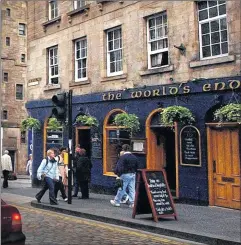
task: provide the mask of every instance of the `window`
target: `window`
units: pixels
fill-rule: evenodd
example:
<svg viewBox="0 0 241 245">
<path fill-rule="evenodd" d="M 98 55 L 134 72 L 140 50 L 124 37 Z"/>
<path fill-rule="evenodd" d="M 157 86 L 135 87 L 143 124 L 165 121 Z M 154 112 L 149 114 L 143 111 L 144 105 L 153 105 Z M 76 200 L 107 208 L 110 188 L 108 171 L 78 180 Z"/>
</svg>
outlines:
<svg viewBox="0 0 241 245">
<path fill-rule="evenodd" d="M 21 62 L 24 63 L 25 63 L 26 55 L 25 54 L 21 54 Z"/>
<path fill-rule="evenodd" d="M 16 100 L 23 100 L 23 84 L 16 84 Z"/>
<path fill-rule="evenodd" d="M 88 78 L 87 77 L 87 40 L 88 39 L 85 38 L 75 41 L 75 79 L 76 81 L 84 79 Z"/>
<path fill-rule="evenodd" d="M 87 1 L 81 0 L 75 0 L 74 2 L 73 0 L 74 8 L 74 9 L 78 9 L 85 6 L 87 4 L 85 2 Z"/>
<path fill-rule="evenodd" d="M 166 11 L 165 13 L 159 14 L 151 17 L 147 19 L 147 31 L 148 53 L 148 68 L 150 69 L 152 68 L 156 68 L 169 65 L 168 64 L 168 33 L 167 20 L 167 16 Z"/>
<path fill-rule="evenodd" d="M 112 29 L 108 31 L 107 32 L 107 76 L 119 75 L 123 73 L 122 60 L 122 34 L 120 26 L 119 28 Z"/>
<path fill-rule="evenodd" d="M 10 17 L 11 15 L 11 10 L 8 8 L 6 8 L 6 16 Z"/>
<path fill-rule="evenodd" d="M 49 18 L 50 20 L 55 18 L 58 17 L 58 5 L 57 0 L 53 0 L 49 1 Z"/>
<path fill-rule="evenodd" d="M 59 78 L 58 69 L 58 48 L 56 45 L 55 47 L 49 48 L 48 52 L 49 62 L 49 84 L 58 84 L 59 82 L 58 76 Z"/>
<path fill-rule="evenodd" d="M 21 138 L 21 143 L 24 144 L 26 143 L 26 131 L 21 131 L 21 135 L 20 140 Z"/>
<path fill-rule="evenodd" d="M 198 3 L 199 28 L 200 49 L 200 53 L 201 59 L 224 56 L 228 54 L 228 35 L 226 15 L 226 1 L 202 1 Z"/>
<path fill-rule="evenodd" d="M 10 37 L 6 37 L 6 46 L 10 46 Z"/>
<path fill-rule="evenodd" d="M 22 23 L 19 23 L 19 35 L 25 36 L 26 34 L 26 25 Z"/>
<path fill-rule="evenodd" d="M 4 82 L 8 82 L 8 74 L 9 73 L 5 72 L 3 74 L 3 80 Z"/>
<path fill-rule="evenodd" d="M 7 110 L 3 110 L 3 120 L 8 120 L 8 111 Z"/>
</svg>

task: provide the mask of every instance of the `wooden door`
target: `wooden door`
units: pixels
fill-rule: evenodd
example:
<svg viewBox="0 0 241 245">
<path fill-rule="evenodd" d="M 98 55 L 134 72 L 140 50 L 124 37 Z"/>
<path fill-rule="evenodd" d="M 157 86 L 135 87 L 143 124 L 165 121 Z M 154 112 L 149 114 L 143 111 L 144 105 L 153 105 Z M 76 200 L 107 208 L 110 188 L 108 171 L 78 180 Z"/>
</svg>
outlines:
<svg viewBox="0 0 241 245">
<path fill-rule="evenodd" d="M 209 164 L 209 179 L 210 205 L 212 205 L 236 209 L 240 209 L 240 163 L 239 140 L 239 128 L 208 128 L 208 142 Z"/>
</svg>

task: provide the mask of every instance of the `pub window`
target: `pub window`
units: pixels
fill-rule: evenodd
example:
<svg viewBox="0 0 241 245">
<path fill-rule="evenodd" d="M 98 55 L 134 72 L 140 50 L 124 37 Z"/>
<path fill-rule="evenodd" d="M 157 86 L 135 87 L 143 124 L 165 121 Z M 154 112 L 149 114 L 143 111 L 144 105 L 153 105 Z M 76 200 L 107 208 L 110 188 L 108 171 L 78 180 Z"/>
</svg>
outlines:
<svg viewBox="0 0 241 245">
<path fill-rule="evenodd" d="M 24 144 L 26 143 L 26 131 L 22 131 L 21 134 L 21 143 Z"/>
<path fill-rule="evenodd" d="M 57 0 L 53 0 L 49 1 L 49 20 L 51 20 L 57 17 L 58 17 L 59 13 L 58 15 L 58 5 Z"/>
<path fill-rule="evenodd" d="M 10 8 L 6 8 L 6 16 L 10 17 L 11 16 L 11 12 Z"/>
<path fill-rule="evenodd" d="M 23 84 L 16 84 L 16 100 L 23 100 Z"/>
<path fill-rule="evenodd" d="M 84 7 L 86 5 L 86 1 L 82 0 L 75 0 L 73 1 L 74 9 L 78 9 Z"/>
<path fill-rule="evenodd" d="M 199 31 L 200 49 L 200 53 L 201 59 L 204 59 L 228 55 L 228 29 L 227 25 L 226 6 L 226 1 L 199 1 L 198 4 Z"/>
<path fill-rule="evenodd" d="M 2 116 L 3 114 L 3 120 L 8 120 L 8 111 L 7 110 L 3 110 Z"/>
<path fill-rule="evenodd" d="M 148 67 L 149 69 L 154 68 L 156 68 L 168 65 L 168 32 L 167 19 L 167 15 L 165 11 L 164 13 L 152 16 L 151 17 L 147 19 L 147 32 L 148 54 Z"/>
<path fill-rule="evenodd" d="M 25 54 L 21 54 L 21 62 L 24 63 L 25 63 L 26 59 L 26 55 Z"/>
<path fill-rule="evenodd" d="M 26 34 L 26 25 L 23 23 L 19 23 L 19 35 L 25 36 Z"/>
<path fill-rule="evenodd" d="M 56 46 L 48 49 L 48 55 L 49 73 L 49 84 L 58 84 L 59 82 L 59 75 L 58 58 L 58 46 Z"/>
<path fill-rule="evenodd" d="M 5 72 L 3 74 L 3 80 L 4 82 L 8 82 L 8 74 L 9 73 Z"/>
<path fill-rule="evenodd" d="M 6 46 L 10 46 L 10 37 L 6 37 Z"/>
<path fill-rule="evenodd" d="M 81 38 L 83 39 L 76 40 L 75 43 L 75 81 L 82 81 L 87 79 L 87 39 L 85 38 Z"/>
<path fill-rule="evenodd" d="M 121 148 L 123 144 L 130 144 L 130 139 L 129 132 L 123 127 L 118 127 L 113 124 L 113 122 L 114 116 L 120 113 L 121 113 L 125 112 L 119 109 L 115 110 L 111 111 L 107 116 L 104 122 L 104 167 L 103 171 L 105 175 L 114 175 L 114 170 L 116 166 Z"/>
</svg>

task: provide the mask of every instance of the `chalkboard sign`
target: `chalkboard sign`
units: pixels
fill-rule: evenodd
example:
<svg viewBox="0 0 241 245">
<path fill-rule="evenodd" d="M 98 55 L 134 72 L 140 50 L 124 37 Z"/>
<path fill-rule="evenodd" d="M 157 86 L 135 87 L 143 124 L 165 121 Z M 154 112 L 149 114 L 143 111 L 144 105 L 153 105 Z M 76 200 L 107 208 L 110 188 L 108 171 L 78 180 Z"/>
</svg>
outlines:
<svg viewBox="0 0 241 245">
<path fill-rule="evenodd" d="M 180 156 L 181 161 L 181 165 L 197 166 L 200 167 L 201 165 L 201 150 L 200 135 L 199 130 L 195 127 L 190 125 L 182 128 L 180 132 L 180 150 L 181 158 Z"/>
<path fill-rule="evenodd" d="M 136 214 L 147 214 L 152 213 L 155 221 L 158 222 L 158 218 L 172 216 L 177 219 L 173 201 L 164 170 L 139 170 L 137 177 L 137 186 L 136 191 L 135 202 L 132 216 L 134 219 Z"/>
<path fill-rule="evenodd" d="M 102 158 L 102 142 L 100 138 L 100 136 L 99 138 L 96 134 L 95 136 L 91 138 L 91 157 L 94 158 Z"/>
</svg>

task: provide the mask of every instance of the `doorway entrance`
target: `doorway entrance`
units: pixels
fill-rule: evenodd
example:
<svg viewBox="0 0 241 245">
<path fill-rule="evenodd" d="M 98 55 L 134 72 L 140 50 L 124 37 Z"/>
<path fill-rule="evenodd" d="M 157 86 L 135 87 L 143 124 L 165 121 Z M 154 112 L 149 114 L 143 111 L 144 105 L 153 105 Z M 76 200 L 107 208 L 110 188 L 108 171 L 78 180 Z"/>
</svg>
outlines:
<svg viewBox="0 0 241 245">
<path fill-rule="evenodd" d="M 177 189 L 177 174 L 176 151 L 176 130 L 171 127 L 166 127 L 160 124 L 160 113 L 163 109 L 157 109 L 150 114 L 147 119 L 146 124 L 147 151 L 147 169 L 154 169 L 158 170 L 165 169 L 169 186 L 173 195 L 174 196 L 178 196 Z"/>
<path fill-rule="evenodd" d="M 9 156 L 11 157 L 12 165 L 13 173 L 15 170 L 15 158 L 16 160 L 15 156 L 16 152 L 13 150 L 9 150 Z"/>
<path fill-rule="evenodd" d="M 209 204 L 211 205 L 235 209 L 241 209 L 240 201 L 241 203 L 240 192 L 240 148 L 240 135 L 239 137 L 240 130 L 237 124 L 233 123 L 228 124 L 223 124 L 221 128 L 217 123 L 208 123 L 207 125 L 208 159 L 209 183 Z"/>
<path fill-rule="evenodd" d="M 82 127 L 76 127 L 76 146 L 80 146 L 78 147 L 83 148 L 86 150 L 86 154 L 90 159 L 91 155 L 91 132 L 90 127 L 84 126 L 80 126 Z"/>
</svg>

